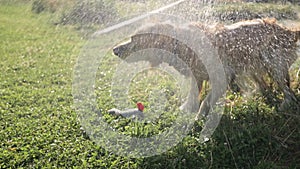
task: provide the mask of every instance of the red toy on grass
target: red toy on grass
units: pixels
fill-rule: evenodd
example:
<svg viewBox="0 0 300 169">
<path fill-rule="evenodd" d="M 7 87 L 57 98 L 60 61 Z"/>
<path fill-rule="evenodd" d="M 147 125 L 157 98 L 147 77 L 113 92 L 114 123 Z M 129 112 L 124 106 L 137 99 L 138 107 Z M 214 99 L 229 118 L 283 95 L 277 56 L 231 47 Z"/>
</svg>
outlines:
<svg viewBox="0 0 300 169">
<path fill-rule="evenodd" d="M 122 111 L 118 109 L 115 108 L 108 110 L 108 113 L 112 115 L 120 116 L 126 118 L 134 118 L 143 119 L 144 117 L 143 111 L 144 109 L 144 105 L 142 103 L 138 102 L 137 104 L 137 108 L 135 109 L 129 109 Z"/>
</svg>

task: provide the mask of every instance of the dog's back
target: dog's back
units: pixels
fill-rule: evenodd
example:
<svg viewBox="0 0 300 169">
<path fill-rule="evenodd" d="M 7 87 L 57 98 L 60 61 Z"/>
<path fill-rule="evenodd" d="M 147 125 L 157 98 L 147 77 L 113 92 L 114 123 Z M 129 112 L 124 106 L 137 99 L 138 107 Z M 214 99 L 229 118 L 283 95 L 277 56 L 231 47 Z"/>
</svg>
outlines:
<svg viewBox="0 0 300 169">
<path fill-rule="evenodd" d="M 221 59 L 226 71 L 230 83 L 237 75 L 246 73 L 258 83 L 261 89 L 265 88 L 266 84 L 264 83 L 263 76 L 268 75 L 272 78 L 279 88 L 284 94 L 285 100 L 284 104 L 288 104 L 291 102 L 298 102 L 293 92 L 289 87 L 290 83 L 289 73 L 288 72 L 289 68 L 295 61 L 298 57 L 297 53 L 298 43 L 300 36 L 300 31 L 292 30 L 276 24 L 276 20 L 268 19 L 258 19 L 255 20 L 240 22 L 230 25 L 217 25 L 218 27 L 212 32 L 207 31 L 207 29 L 203 29 L 203 25 L 200 29 L 206 31 L 208 36 L 213 44 L 218 50 L 220 59 Z"/>
<path fill-rule="evenodd" d="M 300 31 L 293 31 L 278 25 L 275 20 L 265 19 L 257 19 L 255 20 L 239 22 L 231 25 L 217 25 L 213 32 L 209 31 L 202 26 L 201 25 L 200 29 L 205 31 L 210 38 L 215 47 L 218 48 L 219 54 L 224 64 L 229 64 L 235 68 L 236 72 L 245 71 L 245 66 L 250 72 L 258 68 L 257 65 L 261 68 L 265 67 L 265 64 L 269 63 L 275 64 L 274 66 L 279 66 L 282 61 L 290 66 L 298 57 L 296 54 L 297 42 L 300 36 Z M 284 56 L 275 56 L 276 52 L 285 53 Z"/>
</svg>

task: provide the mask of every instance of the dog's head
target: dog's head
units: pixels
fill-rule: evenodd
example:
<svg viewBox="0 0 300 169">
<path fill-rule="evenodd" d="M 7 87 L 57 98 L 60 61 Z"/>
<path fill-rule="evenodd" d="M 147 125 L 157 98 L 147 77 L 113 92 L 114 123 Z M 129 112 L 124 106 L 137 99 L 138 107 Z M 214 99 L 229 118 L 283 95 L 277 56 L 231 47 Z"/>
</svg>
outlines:
<svg viewBox="0 0 300 169">
<path fill-rule="evenodd" d="M 152 33 L 138 33 L 130 37 L 130 39 L 118 45 L 113 48 L 113 52 L 114 54 L 122 59 L 125 59 L 133 53 L 144 49 L 155 48 L 163 48 L 162 43 L 165 43 L 165 41 L 163 40 L 161 35 Z"/>
<path fill-rule="evenodd" d="M 167 63 L 172 66 L 182 74 L 188 74 L 189 67 L 193 71 L 199 71 L 196 69 L 203 69 L 205 73 L 205 67 L 194 51 L 185 42 L 189 41 L 193 43 L 193 39 L 196 36 L 193 31 L 194 29 L 193 25 L 188 24 L 180 26 L 175 26 L 171 24 L 165 23 L 161 23 L 143 27 L 136 32 L 129 40 L 122 43 L 118 45 L 113 48 L 113 52 L 114 54 L 127 62 L 148 61 L 151 65 L 153 67 L 157 66 L 163 62 Z M 196 31 L 203 31 L 196 26 Z M 135 57 L 128 57 L 133 56 Z"/>
<path fill-rule="evenodd" d="M 148 49 L 159 49 L 170 52 L 170 53 L 174 54 L 178 53 L 178 49 L 179 44 L 177 39 L 168 35 L 168 32 L 176 32 L 176 27 L 173 26 L 169 24 L 152 24 L 154 25 L 150 25 L 140 28 L 135 34 L 131 36 L 129 40 L 122 43 L 114 47 L 113 50 L 114 55 L 115 55 L 125 60 L 126 59 L 131 55 L 136 52 L 141 51 Z M 151 61 L 149 62 L 159 59 L 154 57 L 155 53 L 153 53 L 151 57 L 149 54 L 149 57 L 145 56 L 146 54 L 136 59 L 140 60 L 144 60 Z"/>
</svg>

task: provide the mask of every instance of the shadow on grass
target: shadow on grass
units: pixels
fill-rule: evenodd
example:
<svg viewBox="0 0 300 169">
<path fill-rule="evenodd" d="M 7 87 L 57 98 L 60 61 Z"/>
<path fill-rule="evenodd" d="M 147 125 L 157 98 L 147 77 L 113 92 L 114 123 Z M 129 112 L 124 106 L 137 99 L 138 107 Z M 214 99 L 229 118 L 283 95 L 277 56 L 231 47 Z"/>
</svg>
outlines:
<svg viewBox="0 0 300 169">
<path fill-rule="evenodd" d="M 291 112 L 288 111 L 279 113 L 264 103 L 261 98 L 253 98 L 244 103 L 239 104 L 233 107 L 227 106 L 225 112 L 219 125 L 212 137 L 208 142 L 202 144 L 197 141 L 201 128 L 201 124 L 195 124 L 194 130 L 179 144 L 168 152 L 162 155 L 146 158 L 139 164 L 139 168 L 187 168 L 191 169 L 202 168 L 286 168 L 295 168 L 299 167 L 300 161 L 300 150 L 299 152 L 300 143 L 299 124 L 300 120 L 299 113 Z"/>
</svg>

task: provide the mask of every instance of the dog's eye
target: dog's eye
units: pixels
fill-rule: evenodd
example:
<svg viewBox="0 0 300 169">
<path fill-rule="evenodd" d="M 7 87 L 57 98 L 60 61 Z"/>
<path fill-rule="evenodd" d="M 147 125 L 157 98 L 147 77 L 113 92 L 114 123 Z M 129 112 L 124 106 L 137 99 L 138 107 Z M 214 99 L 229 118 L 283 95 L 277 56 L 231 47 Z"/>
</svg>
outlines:
<svg viewBox="0 0 300 169">
<path fill-rule="evenodd" d="M 137 40 L 139 36 L 137 35 L 135 35 L 131 37 L 132 41 L 133 41 Z"/>
</svg>

